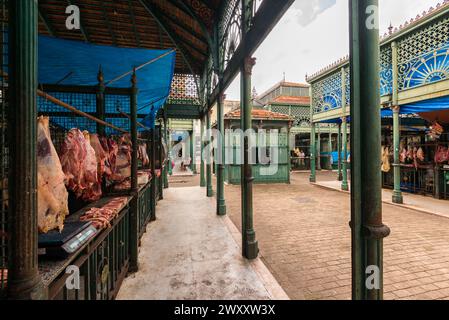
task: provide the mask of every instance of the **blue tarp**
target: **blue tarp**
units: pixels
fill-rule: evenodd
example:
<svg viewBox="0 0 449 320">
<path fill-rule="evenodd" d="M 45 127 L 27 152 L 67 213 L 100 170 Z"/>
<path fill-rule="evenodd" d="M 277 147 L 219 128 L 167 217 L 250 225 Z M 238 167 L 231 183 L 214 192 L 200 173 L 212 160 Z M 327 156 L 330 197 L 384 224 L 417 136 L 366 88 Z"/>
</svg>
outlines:
<svg viewBox="0 0 449 320">
<path fill-rule="evenodd" d="M 171 50 L 156 50 L 125 48 L 89 44 L 84 42 L 59 39 L 45 36 L 39 36 L 39 84 L 81 85 L 94 86 L 98 84 L 97 75 L 101 65 L 106 83 L 111 80 L 120 76 L 170 51 Z M 148 115 L 144 122 L 146 126 L 153 127 L 155 115 L 161 107 L 163 107 L 170 92 L 171 84 L 174 72 L 176 54 L 174 51 L 150 65 L 148 65 L 137 71 L 137 86 L 139 90 L 138 99 L 138 113 Z M 111 84 L 110 87 L 131 88 L 131 74 Z"/>
<path fill-rule="evenodd" d="M 338 118 L 327 120 L 321 121 L 318 123 L 329 124 L 341 124 L 342 122 L 341 117 L 338 117 Z M 350 117 L 347 117 L 347 122 L 349 123 L 351 119 Z"/>
<path fill-rule="evenodd" d="M 442 111 L 449 110 L 449 96 L 445 96 L 443 97 L 437 98 L 418 102 L 410 104 L 400 106 L 400 114 L 415 114 L 433 112 L 437 112 Z M 392 117 L 393 114 L 391 109 L 385 109 L 381 111 L 383 117 Z"/>
</svg>

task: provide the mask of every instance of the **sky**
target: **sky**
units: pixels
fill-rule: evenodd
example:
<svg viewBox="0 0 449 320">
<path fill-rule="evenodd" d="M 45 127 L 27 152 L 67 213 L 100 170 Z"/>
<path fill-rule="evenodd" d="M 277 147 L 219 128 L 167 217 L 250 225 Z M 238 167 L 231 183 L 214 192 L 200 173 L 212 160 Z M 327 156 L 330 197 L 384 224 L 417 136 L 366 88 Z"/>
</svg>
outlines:
<svg viewBox="0 0 449 320">
<path fill-rule="evenodd" d="M 348 0 L 296 0 L 280 21 L 253 56 L 257 59 L 257 63 L 253 70 L 253 85 L 258 93 L 262 93 L 284 78 L 284 72 L 286 81 L 304 83 L 306 74 L 310 75 L 345 56 L 349 53 L 349 43 Z M 390 24 L 397 27 L 431 7 L 435 7 L 442 0 L 379 0 L 380 28 L 381 35 L 387 32 Z M 238 75 L 226 92 L 228 100 L 240 100 L 240 78 Z"/>
</svg>

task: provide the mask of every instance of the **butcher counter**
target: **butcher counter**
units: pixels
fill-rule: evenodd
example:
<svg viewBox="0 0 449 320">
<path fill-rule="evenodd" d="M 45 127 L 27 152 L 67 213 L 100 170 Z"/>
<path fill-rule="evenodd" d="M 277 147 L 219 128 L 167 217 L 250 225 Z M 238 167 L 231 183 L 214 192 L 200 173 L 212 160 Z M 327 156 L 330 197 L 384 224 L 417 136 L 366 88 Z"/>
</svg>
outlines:
<svg viewBox="0 0 449 320">
<path fill-rule="evenodd" d="M 132 236 L 131 215 L 133 196 L 126 196 L 124 202 L 118 210 L 118 215 L 110 222 L 110 226 L 99 231 L 95 237 L 79 248 L 77 252 L 64 259 L 48 258 L 43 256 L 39 258 L 39 270 L 48 300 L 103 300 L 114 299 L 117 295 L 121 285 L 129 270 L 131 254 L 133 249 L 130 241 Z M 137 202 L 137 228 L 138 238 L 140 239 L 151 219 L 152 197 L 151 180 L 147 185 L 140 185 Z M 91 204 L 67 218 L 66 223 L 79 221 L 82 216 L 92 208 L 102 208 L 118 197 L 114 196 L 109 196 Z M 65 283 L 73 277 L 78 277 L 72 270 L 79 270 L 79 289 L 69 290 Z"/>
</svg>

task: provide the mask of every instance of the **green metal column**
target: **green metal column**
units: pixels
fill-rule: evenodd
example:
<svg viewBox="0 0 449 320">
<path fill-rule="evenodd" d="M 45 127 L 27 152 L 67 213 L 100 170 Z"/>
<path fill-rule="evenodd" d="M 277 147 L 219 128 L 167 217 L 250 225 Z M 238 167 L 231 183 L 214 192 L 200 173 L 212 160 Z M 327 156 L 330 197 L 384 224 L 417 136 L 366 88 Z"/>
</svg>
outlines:
<svg viewBox="0 0 449 320">
<path fill-rule="evenodd" d="M 315 184 L 316 180 L 316 149 L 317 151 L 316 144 L 316 124 L 312 122 L 311 129 L 311 134 L 310 141 L 311 139 L 310 165 L 311 171 L 310 182 Z"/>
<path fill-rule="evenodd" d="M 130 272 L 138 272 L 138 254 L 139 232 L 138 227 L 139 199 L 138 172 L 138 150 L 137 113 L 137 96 L 138 92 L 137 85 L 137 78 L 134 70 L 132 77 L 131 97 L 130 116 L 131 139 L 133 148 L 132 149 L 131 174 L 131 194 L 132 198 L 130 208 L 130 230 L 129 234 L 130 238 L 129 240 L 130 252 Z"/>
<path fill-rule="evenodd" d="M 156 221 L 157 218 L 156 213 L 156 206 L 157 198 L 156 200 L 157 193 L 157 189 L 156 162 L 156 129 L 155 125 L 151 131 L 151 144 L 150 142 L 151 150 L 151 171 L 152 175 L 151 186 L 151 214 L 150 221 Z"/>
<path fill-rule="evenodd" d="M 250 163 L 251 143 L 249 134 L 245 134 L 243 147 L 244 153 L 244 164 L 241 169 L 243 178 L 242 183 L 242 253 L 245 258 L 250 259 L 256 259 L 259 253 L 259 249 L 253 224 L 253 184 L 254 180 L 252 164 Z M 247 56 L 242 64 L 240 68 L 241 80 L 241 102 L 242 128 L 243 132 L 248 133 L 252 128 L 252 87 L 251 83 L 252 71 L 257 59 Z M 249 27 L 251 23 L 253 6 L 252 0 L 242 0 L 242 43 L 245 43 Z"/>
<path fill-rule="evenodd" d="M 342 172 L 342 187 L 341 187 L 343 191 L 349 191 L 348 174 L 348 135 L 347 130 L 348 132 L 348 127 L 347 118 L 343 116 L 342 121 L 342 129 L 343 133 L 342 142 L 343 149 Z"/>
<path fill-rule="evenodd" d="M 10 241 L 8 287 L 8 298 L 13 299 L 44 299 L 43 288 L 38 269 L 37 177 L 37 161 L 36 152 L 37 130 L 37 100 L 36 91 L 38 84 L 37 80 L 38 16 L 38 3 L 34 0 L 9 1 L 9 74 L 10 84 L 8 116 L 9 144 L 10 151 L 9 172 L 9 226 Z"/>
<path fill-rule="evenodd" d="M 158 135 L 159 139 L 157 142 L 158 150 L 158 158 L 160 166 L 160 171 L 161 175 L 159 181 L 158 187 L 159 191 L 159 200 L 163 200 L 164 198 L 163 191 L 164 193 L 164 187 L 163 182 L 164 178 L 163 171 L 163 164 L 164 158 L 163 160 L 162 143 L 162 139 L 163 135 L 162 128 L 162 123 L 160 123 L 158 131 Z"/>
<path fill-rule="evenodd" d="M 219 96 L 217 106 L 217 117 L 218 131 L 220 136 L 218 140 L 217 151 L 217 201 L 217 215 L 221 216 L 226 215 L 225 187 L 224 183 L 225 161 L 225 139 L 224 116 L 224 106 L 225 96 L 222 92 Z"/>
<path fill-rule="evenodd" d="M 196 141 L 195 130 L 194 128 L 191 135 L 190 144 L 191 162 L 191 167 L 190 165 L 193 174 L 197 174 L 196 163 Z"/>
<path fill-rule="evenodd" d="M 242 166 L 243 178 L 242 191 L 244 206 L 242 210 L 244 225 L 243 223 L 244 229 L 242 230 L 243 240 L 243 256 L 248 259 L 254 259 L 258 257 L 259 250 L 253 225 L 253 184 L 254 180 L 252 164 L 250 163 L 251 143 L 249 134 L 244 136 L 244 165 Z M 241 70 L 242 84 L 242 99 L 243 131 L 245 133 L 252 129 L 252 112 L 251 89 L 251 81 L 252 69 L 255 64 L 255 58 L 246 58 Z M 247 4 L 247 0 L 242 1 Z"/>
<path fill-rule="evenodd" d="M 343 181 L 342 168 L 342 158 L 341 154 L 342 150 L 342 126 L 340 122 L 338 125 L 338 181 Z"/>
<path fill-rule="evenodd" d="M 313 121 L 314 109 L 313 90 L 313 86 L 310 86 L 309 90 L 309 94 L 311 102 L 310 113 L 311 124 L 310 145 L 310 171 L 311 169 L 310 182 L 315 184 L 316 180 L 316 125 Z"/>
<path fill-rule="evenodd" d="M 201 143 L 201 156 L 200 175 L 200 186 L 202 187 L 206 187 L 205 169 L 204 154 L 204 123 L 205 125 L 204 117 L 205 116 L 201 117 L 201 135 L 200 139 Z"/>
<path fill-rule="evenodd" d="M 207 197 L 213 197 L 214 193 L 213 194 L 212 181 L 212 170 L 211 155 L 207 154 L 206 175 L 207 193 Z M 207 145 L 211 144 L 211 126 L 210 111 L 207 111 L 206 116 L 206 120 L 207 140 Z"/>
<path fill-rule="evenodd" d="M 393 41 L 392 45 L 392 52 L 393 86 L 393 109 L 393 133 L 394 155 L 394 162 L 393 166 L 394 174 L 394 188 L 393 195 L 392 199 L 393 203 L 402 204 L 403 202 L 403 196 L 401 190 L 401 178 L 400 155 L 400 108 L 398 105 L 398 95 L 399 91 L 398 82 L 398 72 L 399 74 L 398 65 L 398 50 L 397 43 Z"/>
<path fill-rule="evenodd" d="M 316 150 L 316 160 L 317 170 L 322 170 L 321 161 L 321 129 L 319 124 L 317 130 Z"/>
<path fill-rule="evenodd" d="M 382 222 L 381 173 L 381 159 L 379 149 L 381 145 L 381 128 L 379 82 L 379 33 L 378 0 L 350 0 L 350 36 L 351 52 L 350 56 L 351 74 L 351 161 L 352 171 L 351 204 L 352 254 L 352 284 L 353 300 L 383 300 L 383 239 L 389 235 L 390 231 Z"/>
<path fill-rule="evenodd" d="M 173 175 L 173 171 L 172 162 L 173 161 L 172 154 L 172 135 L 168 125 L 167 129 L 168 139 L 167 143 L 168 161 L 168 173 L 171 177 Z"/>
<path fill-rule="evenodd" d="M 329 158 L 328 169 L 331 170 L 333 169 L 332 162 L 332 154 L 333 150 L 332 137 L 332 129 L 330 125 L 329 126 L 329 131 L 330 129 L 328 144 L 329 154 Z"/>
<path fill-rule="evenodd" d="M 163 174 L 164 184 L 164 188 L 167 189 L 169 188 L 168 173 L 169 169 L 171 166 L 171 162 L 166 159 L 164 159 L 164 167 Z M 168 137 L 168 131 L 166 106 L 164 109 L 164 117 L 163 121 L 164 127 L 164 140 L 165 144 L 167 147 L 167 151 L 168 153 L 168 144 L 169 146 Z M 169 158 L 168 154 L 167 154 L 167 158 Z"/>
</svg>

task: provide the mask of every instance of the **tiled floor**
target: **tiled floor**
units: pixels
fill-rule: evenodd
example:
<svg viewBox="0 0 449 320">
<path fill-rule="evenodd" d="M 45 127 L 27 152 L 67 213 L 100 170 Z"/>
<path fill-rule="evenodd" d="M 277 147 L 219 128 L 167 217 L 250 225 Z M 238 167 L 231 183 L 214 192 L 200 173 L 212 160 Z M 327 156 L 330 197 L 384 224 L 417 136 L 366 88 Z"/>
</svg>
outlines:
<svg viewBox="0 0 449 320">
<path fill-rule="evenodd" d="M 317 187 L 310 184 L 307 173 L 293 174 L 292 185 L 256 185 L 254 191 L 254 207 L 255 227 L 262 253 L 262 258 L 291 299 L 333 299 L 350 299 L 351 293 L 350 229 L 348 223 L 350 219 L 350 202 L 349 195 Z M 384 247 L 385 279 L 385 299 L 449 299 L 449 219 L 395 206 L 384 204 L 384 221 L 392 230 L 391 236 L 386 239 Z M 226 186 L 226 195 L 229 216 L 240 229 L 240 186 Z M 321 173 L 317 179 L 322 181 L 335 179 L 334 173 Z"/>
<path fill-rule="evenodd" d="M 126 300 L 136 299 L 169 300 L 226 300 L 243 299 L 259 300 L 288 298 L 263 264 L 250 263 L 241 257 L 241 250 L 233 236 L 234 231 L 228 227 L 232 224 L 227 217 L 216 217 L 214 205 L 215 201 L 205 197 L 205 190 L 198 187 L 172 188 L 165 191 L 164 198 L 157 206 L 157 214 L 158 220 L 150 225 L 143 239 L 139 258 L 140 264 L 139 272 L 126 279 L 119 294 L 119 299 Z"/>
</svg>

